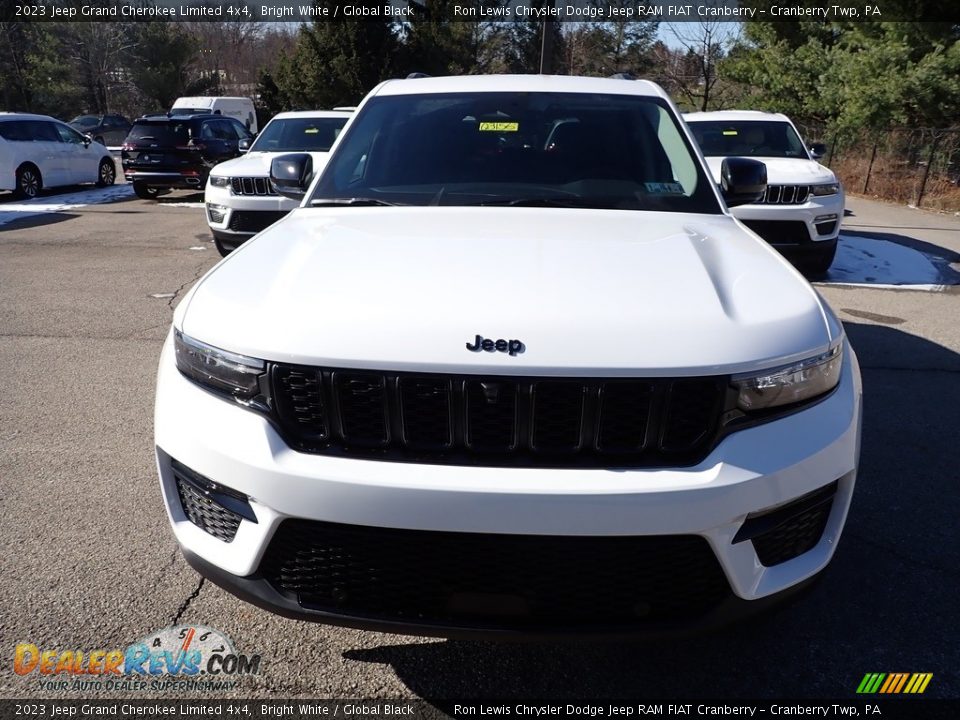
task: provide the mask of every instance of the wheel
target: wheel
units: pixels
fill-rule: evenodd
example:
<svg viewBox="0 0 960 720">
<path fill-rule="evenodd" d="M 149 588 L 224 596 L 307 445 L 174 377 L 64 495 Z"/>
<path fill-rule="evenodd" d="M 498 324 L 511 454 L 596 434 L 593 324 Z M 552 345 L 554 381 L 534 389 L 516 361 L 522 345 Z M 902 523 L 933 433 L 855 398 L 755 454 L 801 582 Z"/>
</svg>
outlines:
<svg viewBox="0 0 960 720">
<path fill-rule="evenodd" d="M 113 160 L 108 158 L 105 158 L 101 160 L 98 171 L 98 178 L 96 184 L 100 187 L 112 186 L 115 182 L 116 176 L 116 169 Z"/>
<path fill-rule="evenodd" d="M 805 275 L 813 277 L 819 277 L 826 274 L 834 261 L 837 249 L 837 242 L 825 243 L 825 246 L 817 249 L 816 253 L 805 259 L 801 267 L 801 269 Z"/>
<path fill-rule="evenodd" d="M 42 178 L 39 170 L 33 164 L 25 164 L 18 169 L 16 173 L 16 187 L 14 191 L 15 196 L 22 199 L 31 199 L 37 197 L 42 187 Z"/>
<path fill-rule="evenodd" d="M 155 199 L 159 194 L 159 188 L 148 186 L 140 181 L 133 181 L 133 187 L 134 191 L 137 196 L 142 199 Z"/>
</svg>

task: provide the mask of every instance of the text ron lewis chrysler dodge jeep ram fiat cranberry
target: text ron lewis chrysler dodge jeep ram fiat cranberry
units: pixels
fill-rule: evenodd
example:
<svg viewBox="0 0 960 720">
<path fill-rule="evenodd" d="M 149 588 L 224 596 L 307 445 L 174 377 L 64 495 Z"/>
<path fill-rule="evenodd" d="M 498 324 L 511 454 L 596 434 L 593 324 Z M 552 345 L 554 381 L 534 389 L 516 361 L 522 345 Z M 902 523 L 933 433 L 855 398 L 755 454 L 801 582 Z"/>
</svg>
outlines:
<svg viewBox="0 0 960 720">
<path fill-rule="evenodd" d="M 352 626 L 424 634 L 628 634 L 697 628 L 777 601 L 825 568 L 836 548 L 853 493 L 859 452 L 861 387 L 856 358 L 831 308 L 779 254 L 732 218 L 727 206 L 755 200 L 766 188 L 763 164 L 736 158 L 724 164 L 722 196 L 676 109 L 660 87 L 642 81 L 546 76 L 478 76 L 388 81 L 373 89 L 335 144 L 324 170 L 314 180 L 309 153 L 274 158 L 270 177 L 277 190 L 304 203 L 211 270 L 179 305 L 160 362 L 156 406 L 156 451 L 162 490 L 173 531 L 187 559 L 200 573 L 249 601 L 284 615 Z"/>
</svg>

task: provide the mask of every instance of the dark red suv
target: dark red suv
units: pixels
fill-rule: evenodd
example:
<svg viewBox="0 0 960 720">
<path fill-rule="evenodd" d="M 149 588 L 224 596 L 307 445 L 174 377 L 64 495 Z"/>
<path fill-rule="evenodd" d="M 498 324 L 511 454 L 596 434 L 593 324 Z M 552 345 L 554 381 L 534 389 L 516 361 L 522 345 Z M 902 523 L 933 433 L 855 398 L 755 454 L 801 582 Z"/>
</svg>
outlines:
<svg viewBox="0 0 960 720">
<path fill-rule="evenodd" d="M 214 165 L 238 156 L 248 148 L 253 137 L 243 124 L 231 118 L 216 114 L 147 115 L 136 120 L 124 143 L 121 154 L 123 171 L 127 180 L 132 183 L 137 196 L 148 200 L 169 189 L 203 189 L 210 170 Z"/>
</svg>

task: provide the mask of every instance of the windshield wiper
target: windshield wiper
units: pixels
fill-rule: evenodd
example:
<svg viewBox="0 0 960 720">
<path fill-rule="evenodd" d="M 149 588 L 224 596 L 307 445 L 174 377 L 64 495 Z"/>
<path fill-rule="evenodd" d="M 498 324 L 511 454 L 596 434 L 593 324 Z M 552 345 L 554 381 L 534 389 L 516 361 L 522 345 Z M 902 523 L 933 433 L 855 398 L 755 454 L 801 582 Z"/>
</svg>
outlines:
<svg viewBox="0 0 960 720">
<path fill-rule="evenodd" d="M 353 198 L 321 198 L 312 200 L 310 205 L 314 207 L 335 206 L 394 206 L 398 204 L 376 198 L 360 197 Z"/>
</svg>

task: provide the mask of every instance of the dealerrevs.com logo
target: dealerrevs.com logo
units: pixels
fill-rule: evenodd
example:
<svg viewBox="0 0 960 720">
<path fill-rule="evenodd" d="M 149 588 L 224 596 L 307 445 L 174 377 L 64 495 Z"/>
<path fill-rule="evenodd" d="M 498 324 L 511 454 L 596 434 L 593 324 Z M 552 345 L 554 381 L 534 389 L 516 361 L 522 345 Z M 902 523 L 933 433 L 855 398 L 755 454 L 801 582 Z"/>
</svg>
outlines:
<svg viewBox="0 0 960 720">
<path fill-rule="evenodd" d="M 231 690 L 238 686 L 240 676 L 259 674 L 261 655 L 238 653 L 230 638 L 220 631 L 200 626 L 177 626 L 163 629 L 129 645 L 125 648 L 84 650 L 60 648 L 42 648 L 32 643 L 20 643 L 15 647 L 13 669 L 19 676 L 37 676 L 42 690 L 88 690 L 95 689 L 126 691 L 147 690 Z"/>
</svg>

